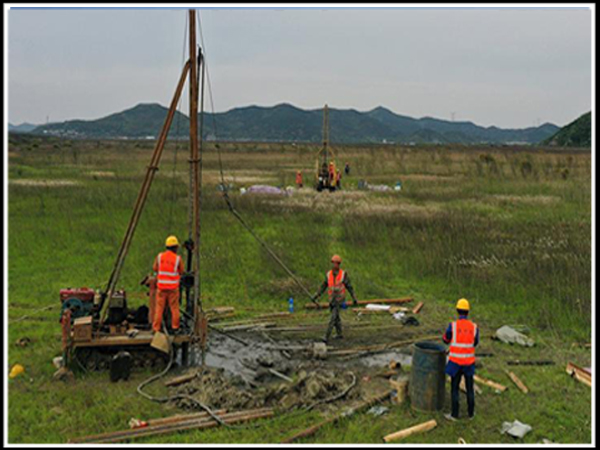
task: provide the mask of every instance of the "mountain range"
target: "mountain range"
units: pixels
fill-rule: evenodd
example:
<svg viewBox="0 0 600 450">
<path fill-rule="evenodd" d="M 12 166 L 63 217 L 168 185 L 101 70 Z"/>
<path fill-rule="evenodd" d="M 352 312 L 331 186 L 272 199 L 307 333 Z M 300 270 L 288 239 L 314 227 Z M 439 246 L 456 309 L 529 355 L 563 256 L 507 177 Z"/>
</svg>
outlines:
<svg viewBox="0 0 600 450">
<path fill-rule="evenodd" d="M 330 138 L 331 143 L 460 143 L 465 144 L 488 143 L 496 144 L 517 143 L 535 144 L 554 135 L 560 128 L 548 122 L 540 126 L 518 129 L 504 129 L 493 126 L 484 128 L 469 121 L 450 121 L 427 117 L 417 119 L 395 113 L 383 107 L 378 107 L 363 113 L 352 109 L 341 109 L 329 108 Z M 223 113 L 205 114 L 203 136 L 208 139 L 235 141 L 302 142 L 320 142 L 322 138 L 322 109 L 305 110 L 286 103 L 270 107 L 251 106 L 235 108 Z M 155 138 L 160 131 L 168 109 L 158 104 L 139 104 L 133 108 L 95 120 L 74 120 L 37 126 L 30 132 L 37 134 L 81 138 L 127 138 L 132 139 Z M 185 138 L 189 132 L 187 115 L 177 112 L 170 131 L 170 138 L 178 136 Z"/>
<path fill-rule="evenodd" d="M 543 144 L 554 146 L 569 147 L 591 147 L 591 112 L 589 112 L 584 114 L 574 121 L 560 129 L 557 133 L 543 141 Z"/>
</svg>

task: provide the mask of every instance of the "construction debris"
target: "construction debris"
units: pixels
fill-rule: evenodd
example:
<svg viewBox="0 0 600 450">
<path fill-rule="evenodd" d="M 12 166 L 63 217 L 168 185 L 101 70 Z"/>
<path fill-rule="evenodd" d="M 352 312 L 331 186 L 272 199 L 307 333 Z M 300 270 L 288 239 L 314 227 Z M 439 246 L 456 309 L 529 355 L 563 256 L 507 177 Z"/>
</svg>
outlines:
<svg viewBox="0 0 600 450">
<path fill-rule="evenodd" d="M 367 412 L 367 414 L 370 414 L 376 417 L 382 416 L 382 415 L 386 414 L 389 410 L 389 408 L 384 406 L 378 405 L 370 408 Z"/>
<path fill-rule="evenodd" d="M 493 337 L 505 343 L 511 344 L 515 343 L 524 346 L 531 347 L 534 345 L 534 341 L 530 338 L 509 326 L 505 325 L 498 329 Z"/>
<path fill-rule="evenodd" d="M 518 388 L 525 394 L 526 394 L 530 391 L 529 390 L 525 385 L 517 376 L 514 372 L 506 370 L 505 371 L 506 373 L 511 379 Z"/>
<path fill-rule="evenodd" d="M 569 362 L 566 367 L 566 371 L 570 376 L 574 378 L 581 383 L 585 384 L 591 388 L 592 386 L 592 377 L 591 370 L 587 370 L 576 365 L 571 362 Z"/>
<path fill-rule="evenodd" d="M 524 436 L 532 430 L 532 427 L 517 420 L 513 422 L 503 422 L 501 430 L 501 434 L 508 434 L 513 437 L 522 439 Z"/>
<path fill-rule="evenodd" d="M 371 406 L 381 402 L 387 399 L 391 396 L 393 391 L 390 390 L 371 399 L 362 402 L 350 409 L 344 412 L 325 420 L 286 439 L 281 442 L 283 444 L 288 444 L 296 441 L 300 439 L 314 435 L 315 433 L 326 425 L 333 424 L 344 418 L 352 415 Z"/>
<path fill-rule="evenodd" d="M 430 421 L 422 423 L 406 429 L 401 430 L 397 432 L 386 435 L 383 439 L 386 443 L 403 439 L 416 433 L 421 433 L 426 432 L 431 430 L 437 426 L 436 420 L 430 420 Z"/>
<path fill-rule="evenodd" d="M 474 381 L 477 383 L 483 384 L 494 389 L 499 392 L 504 392 L 507 388 L 507 387 L 488 379 L 486 379 L 477 375 L 474 375 Z"/>
<path fill-rule="evenodd" d="M 75 378 L 73 372 L 66 367 L 61 367 L 53 374 L 53 378 L 56 380 L 66 382 L 70 382 L 74 381 Z"/>
</svg>

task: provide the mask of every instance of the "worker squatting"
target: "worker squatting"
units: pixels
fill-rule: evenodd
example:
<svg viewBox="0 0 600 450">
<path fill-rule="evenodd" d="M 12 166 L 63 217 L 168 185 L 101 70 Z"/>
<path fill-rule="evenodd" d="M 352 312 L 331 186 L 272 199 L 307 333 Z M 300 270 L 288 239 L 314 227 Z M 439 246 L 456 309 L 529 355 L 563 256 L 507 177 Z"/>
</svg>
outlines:
<svg viewBox="0 0 600 450">
<path fill-rule="evenodd" d="M 475 348 L 479 342 L 479 330 L 476 324 L 468 319 L 470 308 L 469 301 L 463 298 L 456 303 L 457 319 L 449 324 L 441 339 L 449 345 L 446 372 L 451 378 L 451 413 L 444 416 L 453 422 L 459 418 L 459 387 L 463 376 L 467 393 L 467 412 L 470 419 L 474 418 L 475 410 L 474 379 L 475 369 Z M 170 329 L 178 335 L 180 327 L 180 279 L 184 272 L 182 258 L 178 255 L 179 243 L 175 236 L 169 236 L 165 243 L 166 250 L 158 254 L 154 262 L 155 283 L 151 283 L 150 304 L 150 321 L 154 333 L 161 330 L 164 310 L 168 307 L 171 313 Z M 335 254 L 331 259 L 332 268 L 326 274 L 325 279 L 316 293 L 310 299 L 316 301 L 326 290 L 329 298 L 330 319 L 323 342 L 328 343 L 335 327 L 337 340 L 343 337 L 340 309 L 344 307 L 347 292 L 351 295 L 354 306 L 358 302 L 347 271 L 341 269 L 342 258 Z M 155 284 L 156 290 L 152 292 Z"/>
</svg>

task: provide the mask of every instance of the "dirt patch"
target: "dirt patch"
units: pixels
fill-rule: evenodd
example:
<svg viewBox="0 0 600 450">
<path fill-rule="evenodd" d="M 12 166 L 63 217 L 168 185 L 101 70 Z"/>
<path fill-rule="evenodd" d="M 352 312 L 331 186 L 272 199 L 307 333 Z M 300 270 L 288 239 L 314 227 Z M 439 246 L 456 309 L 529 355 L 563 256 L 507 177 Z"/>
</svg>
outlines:
<svg viewBox="0 0 600 450">
<path fill-rule="evenodd" d="M 10 180 L 11 184 L 22 186 L 37 187 L 52 187 L 75 186 L 81 184 L 80 182 L 73 180 L 59 179 L 51 180 L 21 179 L 16 180 Z"/>
</svg>

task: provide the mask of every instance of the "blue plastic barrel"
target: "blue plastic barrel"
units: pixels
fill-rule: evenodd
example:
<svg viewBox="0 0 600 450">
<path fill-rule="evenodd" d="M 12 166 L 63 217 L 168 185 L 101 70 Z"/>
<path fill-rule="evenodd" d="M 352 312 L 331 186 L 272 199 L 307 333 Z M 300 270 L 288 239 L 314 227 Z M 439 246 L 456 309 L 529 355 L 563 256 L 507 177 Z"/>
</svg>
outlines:
<svg viewBox="0 0 600 450">
<path fill-rule="evenodd" d="M 409 393 L 412 407 L 416 410 L 429 412 L 443 410 L 445 395 L 445 378 L 446 350 L 445 346 L 434 342 L 424 341 L 413 344 L 413 353 L 409 387 Z"/>
</svg>

